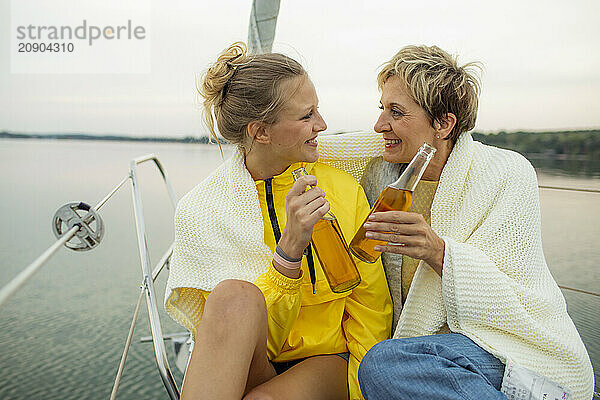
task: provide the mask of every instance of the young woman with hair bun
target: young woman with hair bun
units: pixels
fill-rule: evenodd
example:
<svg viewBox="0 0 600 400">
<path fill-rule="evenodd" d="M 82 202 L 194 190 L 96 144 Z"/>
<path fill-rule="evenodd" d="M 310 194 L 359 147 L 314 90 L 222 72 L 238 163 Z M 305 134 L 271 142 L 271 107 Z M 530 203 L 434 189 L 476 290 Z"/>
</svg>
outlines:
<svg viewBox="0 0 600 400">
<path fill-rule="evenodd" d="M 333 211 L 346 238 L 351 238 L 370 209 L 363 191 L 354 178 L 342 171 L 318 162 L 317 136 L 327 127 L 318 110 L 318 98 L 314 87 L 302 65 L 282 54 L 248 55 L 244 43 L 235 43 L 223 52 L 205 74 L 199 91 L 204 100 L 205 119 L 214 138 L 218 132 L 236 147 L 231 157 L 180 200 L 175 214 L 175 244 L 166 291 L 165 306 L 170 315 L 193 333 L 195 344 L 183 384 L 182 399 L 361 399 L 357 376 L 358 365 L 364 354 L 376 343 L 390 337 L 392 306 L 382 265 L 356 262 L 362 278 L 360 285 L 344 293 L 332 293 L 317 258 L 309 245 L 314 224 L 329 210 Z M 309 174 L 294 181 L 291 172 L 303 165 Z"/>
</svg>

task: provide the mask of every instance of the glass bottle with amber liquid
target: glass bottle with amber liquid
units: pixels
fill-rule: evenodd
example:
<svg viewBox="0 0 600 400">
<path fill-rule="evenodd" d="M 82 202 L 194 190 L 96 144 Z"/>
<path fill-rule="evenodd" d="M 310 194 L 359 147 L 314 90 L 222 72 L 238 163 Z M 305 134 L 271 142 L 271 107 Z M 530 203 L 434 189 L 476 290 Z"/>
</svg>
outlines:
<svg viewBox="0 0 600 400">
<path fill-rule="evenodd" d="M 365 238 L 366 230 L 364 226 L 369 216 L 375 212 L 394 211 L 406 211 L 410 208 L 412 201 L 412 194 L 434 154 L 436 149 L 426 143 L 425 142 L 403 172 L 397 181 L 387 186 L 380 194 L 368 215 L 350 243 L 350 249 L 357 258 L 366 262 L 373 263 L 381 256 L 381 252 L 375 251 L 374 247 L 378 245 L 386 245 L 388 242 Z"/>
<path fill-rule="evenodd" d="M 313 248 L 314 248 L 324 273 L 332 292 L 339 293 L 345 292 L 352 289 L 360 284 L 361 278 L 338 223 L 337 219 L 333 213 L 329 211 L 314 225 L 311 242 Z M 293 171 L 292 174 L 296 181 L 300 176 L 308 174 L 305 169 L 302 167 Z"/>
</svg>

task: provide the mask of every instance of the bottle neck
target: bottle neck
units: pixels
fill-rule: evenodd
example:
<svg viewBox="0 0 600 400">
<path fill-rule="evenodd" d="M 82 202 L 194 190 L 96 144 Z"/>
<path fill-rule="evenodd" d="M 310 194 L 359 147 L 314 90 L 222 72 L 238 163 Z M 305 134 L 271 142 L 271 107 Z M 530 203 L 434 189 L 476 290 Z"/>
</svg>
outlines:
<svg viewBox="0 0 600 400">
<path fill-rule="evenodd" d="M 303 165 L 302 167 L 291 172 L 295 182 L 300 176 L 308 175 Z M 322 219 L 331 220 L 336 219 L 335 215 L 330 211 L 328 211 L 322 218 Z M 314 186 L 310 185 L 307 185 L 307 190 L 311 189 Z"/>
<path fill-rule="evenodd" d="M 298 180 L 299 177 L 306 175 L 308 175 L 304 166 L 302 165 L 301 167 L 292 171 L 292 175 L 294 179 L 294 181 Z"/>
<path fill-rule="evenodd" d="M 435 149 L 424 144 L 419 150 L 415 156 L 408 165 L 401 175 L 398 180 L 387 186 L 397 189 L 413 192 L 425 171 L 435 152 Z"/>
</svg>

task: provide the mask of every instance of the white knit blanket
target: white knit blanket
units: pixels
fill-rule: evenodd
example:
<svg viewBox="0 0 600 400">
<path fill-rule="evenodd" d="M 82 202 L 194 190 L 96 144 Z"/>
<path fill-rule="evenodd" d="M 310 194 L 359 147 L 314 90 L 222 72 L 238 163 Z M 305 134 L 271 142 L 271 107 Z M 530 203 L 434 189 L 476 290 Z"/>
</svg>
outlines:
<svg viewBox="0 0 600 400">
<path fill-rule="evenodd" d="M 188 287 L 210 291 L 220 282 L 227 279 L 238 279 L 253 282 L 260 275 L 266 272 L 272 259 L 272 252 L 264 242 L 263 221 L 255 183 L 245 166 L 243 152 L 239 149 L 235 149 L 232 156 L 179 201 L 175 215 L 175 237 L 173 254 L 171 258 L 169 276 L 167 283 L 166 299 L 168 299 L 172 290 L 181 287 Z"/>
<path fill-rule="evenodd" d="M 542 248 L 539 197 L 535 172 L 530 163 L 519 154 L 474 142 L 470 134 L 463 134 L 458 140 L 443 170 L 431 209 L 431 227 L 446 242 L 442 278 L 423 262 L 419 265 L 394 334 L 395 338 L 435 334 L 446 322 L 452 332 L 463 333 L 485 349 L 504 361 L 510 359 L 515 362 L 572 389 L 574 400 L 589 400 L 593 394 L 594 380 L 590 360 L 577 331 L 567 312 L 564 298 L 547 267 Z"/>
</svg>

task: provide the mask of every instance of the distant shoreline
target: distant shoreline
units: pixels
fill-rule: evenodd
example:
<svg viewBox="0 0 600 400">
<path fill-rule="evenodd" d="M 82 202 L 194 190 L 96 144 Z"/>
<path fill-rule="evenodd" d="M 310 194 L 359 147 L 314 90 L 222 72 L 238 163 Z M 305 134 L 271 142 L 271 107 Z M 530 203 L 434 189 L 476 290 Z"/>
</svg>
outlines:
<svg viewBox="0 0 600 400">
<path fill-rule="evenodd" d="M 4 131 L 0 133 L 0 139 L 39 139 L 62 140 L 81 140 L 104 141 L 121 141 L 144 142 L 178 143 L 207 144 L 216 144 L 216 142 L 211 141 L 209 137 L 203 136 L 198 137 L 188 136 L 182 138 L 160 137 L 140 137 L 117 135 L 108 135 L 76 134 L 39 134 L 13 133 Z"/>
<path fill-rule="evenodd" d="M 472 133 L 475 140 L 491 145 L 516 151 L 534 158 L 553 158 L 567 160 L 587 160 L 600 159 L 600 129 L 589 130 L 542 132 L 507 132 L 489 133 L 485 134 L 477 132 Z M 188 136 L 180 138 L 164 137 L 138 137 L 119 135 L 96 135 L 79 133 L 65 134 L 41 134 L 15 133 L 4 131 L 0 133 L 0 139 L 84 140 L 101 141 L 144 142 L 171 143 L 204 144 L 217 144 L 207 136 Z M 221 138 L 221 143 L 227 143 L 227 141 Z"/>
</svg>

